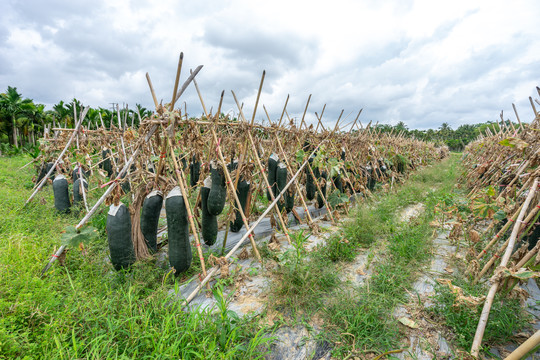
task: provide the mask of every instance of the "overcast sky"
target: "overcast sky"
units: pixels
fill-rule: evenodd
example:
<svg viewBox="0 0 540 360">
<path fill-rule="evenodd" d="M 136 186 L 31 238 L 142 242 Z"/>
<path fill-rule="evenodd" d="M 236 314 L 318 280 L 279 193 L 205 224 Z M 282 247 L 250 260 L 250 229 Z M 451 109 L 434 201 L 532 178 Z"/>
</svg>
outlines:
<svg viewBox="0 0 540 360">
<path fill-rule="evenodd" d="M 506 117 L 515 120 L 511 105 L 515 102 L 522 120 L 530 121 L 533 114 L 528 99 L 529 95 L 538 98 L 535 87 L 540 84 L 540 1 L 412 0 L 320 1 L 142 1 L 61 0 L 41 1 L 3 0 L 0 5 L 0 92 L 13 85 L 24 95 L 48 106 L 75 98 L 92 107 L 108 107 L 110 102 L 127 103 L 132 107 L 137 103 L 152 109 L 154 104 L 144 75 L 149 72 L 159 100 L 170 103 L 179 53 L 185 52 L 181 83 L 185 80 L 191 67 L 205 65 L 197 78 L 207 107 L 216 109 L 221 91 L 225 89 L 224 112 L 236 112 L 231 90 L 245 103 L 246 116 L 250 118 L 263 69 L 266 73 L 261 100 L 273 119 L 278 118 L 289 93 L 288 113 L 292 117 L 301 118 L 308 96 L 312 94 L 307 117 L 309 122 L 316 121 L 314 114 L 326 106 L 323 120 L 328 124 L 334 123 L 343 108 L 346 123 L 353 121 L 360 107 L 364 109 L 360 119 L 365 125 L 368 121 L 393 124 L 403 120 L 410 128 L 437 128 L 445 121 L 455 128 L 462 124 L 495 121 L 503 109 Z M 192 85 L 180 100 L 186 102 L 189 115 L 200 115 L 203 111 Z M 256 116 L 261 122 L 264 114 L 261 106 Z"/>
</svg>

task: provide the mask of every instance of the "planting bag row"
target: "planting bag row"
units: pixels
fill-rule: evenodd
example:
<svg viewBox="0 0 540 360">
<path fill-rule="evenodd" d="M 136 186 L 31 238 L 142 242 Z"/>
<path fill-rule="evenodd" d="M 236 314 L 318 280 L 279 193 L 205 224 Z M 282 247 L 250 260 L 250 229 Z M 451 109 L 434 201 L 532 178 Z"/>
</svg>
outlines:
<svg viewBox="0 0 540 360">
<path fill-rule="evenodd" d="M 192 259 L 192 253 L 189 238 L 189 227 L 188 218 L 183 196 L 181 194 L 180 188 L 177 186 L 168 193 L 165 203 L 168 228 L 169 248 L 169 263 L 176 271 L 175 276 L 189 269 Z"/>
<path fill-rule="evenodd" d="M 131 235 L 131 216 L 127 207 L 122 202 L 118 206 L 114 205 L 111 205 L 108 213 L 106 227 L 111 260 L 113 267 L 118 271 L 127 268 L 133 264 L 136 260 Z"/>
<path fill-rule="evenodd" d="M 217 238 L 218 230 L 218 225 L 217 216 L 210 213 L 208 209 L 208 205 L 209 197 L 212 186 L 212 181 L 211 177 L 207 177 L 204 182 L 204 184 L 201 188 L 201 231 L 203 240 L 206 244 L 210 246 L 214 244 Z"/>
<path fill-rule="evenodd" d="M 150 251 L 154 254 L 157 250 L 157 233 L 160 214 L 163 203 L 163 195 L 159 190 L 155 190 L 146 196 L 143 203 L 140 223 L 141 231 L 144 237 L 146 243 Z"/>
<path fill-rule="evenodd" d="M 242 207 L 244 214 L 246 213 L 246 206 L 250 191 L 250 183 L 242 179 L 241 179 L 238 184 L 236 192 Z M 235 220 L 230 223 L 230 230 L 233 232 L 238 232 L 244 225 L 242 217 L 239 210 L 236 208 L 235 215 Z"/>
<path fill-rule="evenodd" d="M 53 183 L 54 203 L 57 211 L 64 213 L 69 213 L 71 205 L 70 201 L 69 192 L 68 182 L 64 175 L 60 174 L 55 177 Z"/>
</svg>

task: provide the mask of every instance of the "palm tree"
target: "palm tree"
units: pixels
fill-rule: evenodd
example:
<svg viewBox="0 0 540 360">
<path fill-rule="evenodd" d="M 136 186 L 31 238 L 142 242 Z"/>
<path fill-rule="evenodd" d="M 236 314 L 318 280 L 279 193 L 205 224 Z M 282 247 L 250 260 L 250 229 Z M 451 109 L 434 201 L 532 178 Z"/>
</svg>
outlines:
<svg viewBox="0 0 540 360">
<path fill-rule="evenodd" d="M 408 131 L 408 127 L 407 126 L 403 121 L 399 121 L 394 127 L 398 134 L 401 131 L 407 132 Z"/>
<path fill-rule="evenodd" d="M 54 119 L 58 122 L 57 125 L 58 127 L 63 119 L 67 122 L 66 123 L 71 120 L 70 111 L 65 105 L 63 101 L 58 102 L 60 103 L 54 105 L 53 108 L 52 112 Z"/>
<path fill-rule="evenodd" d="M 51 118 L 49 114 L 44 110 L 46 105 L 42 104 L 35 104 L 34 108 L 31 111 L 28 116 L 30 120 L 28 124 L 28 129 L 29 141 L 35 146 L 35 138 L 36 132 L 39 137 L 43 132 L 46 124 Z"/>
<path fill-rule="evenodd" d="M 21 95 L 17 91 L 15 87 L 8 86 L 7 92 L 0 95 L 0 105 L 7 113 L 11 117 L 12 133 L 12 142 L 15 147 L 18 147 L 19 145 L 17 137 L 17 120 L 22 117 L 34 107 L 33 101 L 27 98 L 23 99 Z"/>
<path fill-rule="evenodd" d="M 72 123 L 72 118 L 73 120 L 75 115 L 75 111 L 76 111 L 78 115 L 79 113 L 83 107 L 83 105 L 80 101 L 75 98 L 73 98 L 70 103 L 66 104 L 66 108 L 68 112 L 69 116 L 70 117 L 67 117 L 66 127 L 71 127 Z M 75 127 L 75 123 L 73 123 L 73 127 Z"/>
<path fill-rule="evenodd" d="M 140 120 L 142 120 L 147 117 L 149 117 L 152 115 L 152 111 L 146 108 L 139 104 L 137 104 L 135 105 L 136 109 L 136 113 L 140 114 Z M 138 116 L 137 114 L 137 118 L 138 120 Z"/>
</svg>

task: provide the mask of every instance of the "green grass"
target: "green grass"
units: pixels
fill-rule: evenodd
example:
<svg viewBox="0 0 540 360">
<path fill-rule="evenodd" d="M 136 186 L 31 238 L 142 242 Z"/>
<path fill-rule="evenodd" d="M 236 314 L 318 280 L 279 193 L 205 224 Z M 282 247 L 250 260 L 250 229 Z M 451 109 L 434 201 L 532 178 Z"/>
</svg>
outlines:
<svg viewBox="0 0 540 360">
<path fill-rule="evenodd" d="M 305 242 L 309 236 L 302 230 L 291 235 L 292 247 L 277 255 L 278 267 L 275 273 L 276 279 L 272 283 L 270 294 L 272 304 L 277 310 L 289 312 L 294 316 L 300 313 L 310 313 L 320 308 L 323 304 L 327 294 L 338 286 L 340 282 L 336 265 L 316 251 L 309 254 L 305 248 Z"/>
<path fill-rule="evenodd" d="M 453 342 L 465 350 L 470 349 L 476 330 L 482 309 L 482 306 L 471 308 L 461 305 L 455 306 L 456 295 L 445 285 L 437 284 L 435 289 L 436 293 L 434 297 L 435 305 L 430 311 L 449 327 L 454 335 Z M 504 344 L 511 340 L 514 334 L 530 326 L 529 322 L 530 316 L 525 312 L 518 299 L 504 298 L 498 294 L 494 300 L 482 342 L 487 350 L 492 344 Z M 484 284 L 474 284 L 468 279 L 461 277 L 456 277 L 452 282 L 463 289 L 465 296 L 483 296 L 487 294 L 488 290 Z"/>
<path fill-rule="evenodd" d="M 107 243 L 104 233 L 86 246 L 86 255 L 77 249 L 69 249 L 64 266 L 54 265 L 44 278 L 37 276 L 55 249 L 60 246 L 60 233 L 66 226 L 76 224 L 79 218 L 74 215 L 60 215 L 55 212 L 51 185 L 42 190 L 28 207 L 23 206 L 31 191 L 33 172 L 31 168 L 17 170 L 30 159 L 21 156 L 0 159 L 0 359 L 41 359 L 104 358 L 117 359 L 145 358 L 150 359 L 207 358 L 260 358 L 268 349 L 269 338 L 251 319 L 241 319 L 225 308 L 226 299 L 219 293 L 220 305 L 213 309 L 183 312 L 179 303 L 170 297 L 169 292 L 173 277 L 150 261 L 136 263 L 130 272 L 115 272 L 107 261 L 108 256 Z M 92 225 L 103 230 L 106 210 L 92 219 Z"/>
<path fill-rule="evenodd" d="M 386 243 L 372 267 L 372 277 L 360 286 L 342 286 L 334 288 L 333 293 L 324 297 L 329 300 L 320 310 L 325 318 L 327 339 L 336 344 L 334 351 L 336 356 L 346 356 L 354 345 L 357 354 L 363 351 L 386 351 L 394 349 L 399 345 L 399 324 L 391 314 L 396 306 L 406 301 L 408 292 L 418 275 L 418 270 L 429 260 L 433 229 L 429 225 L 435 215 L 435 206 L 444 195 L 452 191 L 456 175 L 457 157 L 454 156 L 438 164 L 421 170 L 410 176 L 406 183 L 388 194 L 376 193 L 374 198 L 359 206 L 354 210 L 352 220 L 346 222 L 340 236 L 332 237 L 319 252 L 331 261 L 351 261 L 361 250 L 376 244 L 379 248 Z M 406 223 L 401 223 L 397 217 L 401 209 L 419 202 L 424 203 L 425 209 L 422 214 Z M 343 246 L 343 238 L 348 241 L 349 247 Z"/>
<path fill-rule="evenodd" d="M 293 236 L 293 247 L 280 256 L 265 248 L 265 255 L 280 261 L 270 291 L 274 308 L 290 314 L 293 319 L 305 319 L 319 314 L 324 319 L 326 329 L 323 338 L 335 344 L 335 356 L 346 356 L 354 345 L 356 351 L 371 350 L 381 351 L 395 349 L 399 333 L 399 325 L 391 315 L 394 308 L 400 303 L 406 301 L 407 289 L 411 287 L 417 276 L 418 269 L 429 259 L 432 230 L 428 224 L 433 220 L 435 206 L 443 196 L 452 190 L 456 176 L 457 157 L 453 157 L 410 176 L 405 185 L 397 187 L 393 193 L 375 193 L 374 197 L 356 207 L 352 213 L 352 219 L 346 221 L 339 232 L 330 237 L 324 245 L 319 245 L 310 253 L 305 251 L 303 233 Z M 341 279 L 340 274 L 344 263 L 353 261 L 360 252 L 376 245 L 382 253 L 373 267 L 373 275 L 367 283 L 361 286 L 352 286 Z M 404 224 L 398 220 L 399 210 L 422 201 L 426 210 L 411 222 Z"/>
<path fill-rule="evenodd" d="M 17 170 L 30 159 L 20 156 L 0 160 L 0 359 L 35 358 L 60 359 L 83 358 L 195 358 L 252 359 L 259 358 L 269 351 L 269 330 L 261 326 L 256 319 L 242 319 L 226 308 L 228 300 L 218 286 L 213 289 L 219 304 L 212 309 L 184 312 L 168 293 L 172 286 L 179 287 L 173 276 L 150 260 L 136 263 L 129 272 L 115 272 L 107 261 L 108 251 L 105 231 L 106 208 L 92 219 L 91 225 L 100 230 L 100 236 L 88 244 L 84 253 L 76 249 L 69 249 L 64 266 L 54 265 L 44 278 L 37 277 L 49 257 L 60 244 L 60 233 L 66 226 L 76 224 L 79 218 L 73 214 L 61 216 L 54 211 L 51 186 L 41 191 L 30 206 L 23 208 L 24 201 L 31 193 L 33 169 Z M 399 347 L 400 328 L 392 313 L 395 307 L 408 300 L 407 293 L 418 276 L 418 271 L 430 258 L 432 229 L 428 226 L 435 216 L 436 205 L 449 199 L 456 177 L 457 155 L 411 175 L 404 185 L 396 186 L 391 194 L 378 193 L 352 211 L 352 219 L 344 223 L 339 233 L 309 253 L 306 249 L 307 232 L 297 232 L 292 235 L 293 247 L 279 253 L 264 246 L 260 249 L 263 257 L 279 261 L 270 290 L 270 306 L 296 319 L 308 320 L 315 314 L 325 321 L 324 339 L 334 344 L 335 355 L 339 358 L 351 353 L 353 345 L 357 356 L 366 351 L 381 352 Z M 361 286 L 353 286 L 342 279 L 342 267 L 370 247 L 372 277 Z M 442 291 L 437 315 L 458 333 L 471 330 L 463 322 L 473 315 L 465 313 L 453 314 L 448 306 L 450 297 Z M 520 322 L 511 323 L 516 304 L 504 303 L 499 312 L 494 306 L 494 326 L 519 328 Z M 405 225 L 399 221 L 398 214 L 403 208 L 420 201 L 425 207 L 423 213 Z M 89 196 L 95 201 L 102 190 L 98 190 Z M 199 270 L 196 255 L 194 271 Z"/>
</svg>

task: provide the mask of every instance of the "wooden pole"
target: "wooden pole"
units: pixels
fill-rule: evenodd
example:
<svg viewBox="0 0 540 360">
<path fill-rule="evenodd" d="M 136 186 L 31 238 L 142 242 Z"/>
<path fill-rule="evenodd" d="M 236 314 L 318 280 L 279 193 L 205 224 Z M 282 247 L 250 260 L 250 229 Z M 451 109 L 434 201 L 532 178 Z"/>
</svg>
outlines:
<svg viewBox="0 0 540 360">
<path fill-rule="evenodd" d="M 300 129 L 301 129 L 304 123 L 305 116 L 307 112 L 307 111 L 310 101 L 312 94 L 310 94 L 307 101 L 303 115 L 301 121 L 300 125 Z M 307 129 L 307 124 L 306 127 Z"/>
<path fill-rule="evenodd" d="M 304 198 L 300 188 L 298 182 L 294 182 L 296 189 L 296 190 L 301 200 L 302 205 L 304 208 L 306 214 L 306 218 L 309 225 L 313 225 L 313 221 L 311 217 L 310 212 Z M 286 166 L 289 173 L 292 174 L 292 169 L 290 164 L 287 159 L 287 157 L 282 146 L 279 136 L 277 132 L 275 132 L 274 135 L 279 147 L 282 156 L 285 161 Z M 265 112 L 270 124 L 272 124 L 272 122 L 268 113 L 263 105 Z"/>
<path fill-rule="evenodd" d="M 514 111 L 519 124 L 520 129 L 523 129 L 523 127 L 518 114 L 517 111 L 516 107 L 514 103 L 512 103 L 513 109 Z"/>
<path fill-rule="evenodd" d="M 156 111 L 158 110 L 159 104 L 155 94 L 153 86 L 148 72 L 146 73 L 146 77 L 150 90 L 155 106 Z M 112 125 L 112 120 L 111 123 Z"/>
<path fill-rule="evenodd" d="M 326 104 L 324 104 L 320 117 L 319 115 L 318 117 L 316 112 L 315 114 L 318 121 L 317 128 L 316 126 L 315 133 L 317 133 L 319 125 L 321 126 L 321 130 L 324 131 L 326 130 L 323 125 L 321 120 L 325 110 Z"/>
<path fill-rule="evenodd" d="M 84 204 L 87 213 L 89 211 L 87 203 L 86 195 L 86 191 L 84 186 L 84 182 L 86 181 L 83 176 L 82 169 L 82 167 L 80 163 L 78 163 L 78 168 L 80 183 L 80 190 L 82 191 Z"/>
<path fill-rule="evenodd" d="M 173 91 L 171 103 L 169 109 L 169 111 L 173 111 L 176 100 L 176 94 L 178 89 L 178 85 L 181 71 L 183 60 L 183 52 L 181 52 L 179 58 L 176 75 L 174 88 Z"/>
<path fill-rule="evenodd" d="M 534 334 L 507 357 L 506 356 L 505 360 L 518 360 L 522 359 L 532 350 L 540 344 L 540 330 L 539 330 Z"/>
<path fill-rule="evenodd" d="M 538 114 L 536 110 L 536 108 L 533 101 L 532 97 L 529 97 L 530 103 L 534 113 L 535 119 L 537 115 Z"/>
<path fill-rule="evenodd" d="M 264 82 L 265 74 L 265 70 L 263 70 L 263 71 L 256 99 L 256 101 L 252 116 L 251 122 L 251 126 L 253 126 L 257 109 L 260 97 L 260 95 L 262 91 L 262 87 Z"/>
<path fill-rule="evenodd" d="M 486 298 L 479 322 L 477 328 L 471 349 L 471 355 L 477 358 L 479 354 L 479 351 L 487 322 L 489 317 L 489 313 L 496 293 L 500 284 L 498 281 L 493 283 Z M 516 221 L 505 252 L 500 265 L 504 267 L 507 266 L 515 244 L 515 241 L 521 226 L 521 222 L 538 187 L 538 178 L 535 179 L 518 217 L 517 221 Z"/>
<path fill-rule="evenodd" d="M 176 101 L 178 101 L 178 100 L 183 93 L 187 88 L 190 82 L 193 81 L 199 72 L 203 67 L 203 65 L 199 65 L 196 69 L 192 71 L 190 69 L 190 76 L 186 80 L 181 88 L 178 92 L 176 96 Z"/>
<path fill-rule="evenodd" d="M 286 109 L 289 99 L 289 95 L 288 93 L 286 101 L 283 108 L 279 121 L 278 126 L 278 128 L 281 127 L 282 120 L 285 113 Z"/>
<path fill-rule="evenodd" d="M 306 160 L 300 167 L 296 173 L 292 178 L 286 185 L 283 190 L 279 193 L 268 207 L 252 225 L 246 232 L 239 241 L 229 252 L 225 257 L 225 259 L 229 259 L 240 247 L 248 237 L 252 238 L 252 232 L 258 225 L 267 215 L 274 208 L 281 197 L 287 190 L 292 184 L 299 175 L 308 162 L 308 160 Z M 208 274 L 201 282 L 185 300 L 183 305 L 185 306 L 189 304 L 195 297 L 205 284 L 216 274 L 219 269 L 219 266 L 214 266 L 208 273 Z M 320 143 L 310 155 L 307 159 L 317 151 L 320 146 L 327 140 L 325 139 Z"/>
<path fill-rule="evenodd" d="M 360 109 L 358 113 L 356 118 L 355 118 L 354 122 L 349 131 L 349 133 L 352 131 L 356 124 L 360 115 L 363 110 L 363 109 L 364 108 Z"/>
<path fill-rule="evenodd" d="M 247 131 L 248 138 L 250 142 L 252 149 L 252 153 L 255 160 L 258 166 L 261 177 L 265 183 L 269 191 L 272 201 L 275 199 L 272 188 L 268 182 L 268 180 L 265 175 L 264 168 L 261 163 L 254 140 L 253 139 L 250 131 Z M 285 235 L 288 242 L 291 243 L 289 233 L 285 222 L 280 211 L 275 209 L 276 214 L 280 222 Z M 232 94 L 239 110 L 240 111 L 240 115 L 244 121 L 246 121 L 242 110 L 234 92 L 232 90 Z"/>
<path fill-rule="evenodd" d="M 25 206 L 32 200 L 37 193 L 42 187 L 49 178 L 49 177 L 56 168 L 59 162 L 66 152 L 69 147 L 73 141 L 78 131 L 74 131 L 71 136 L 64 148 L 56 160 L 51 168 L 40 182 L 37 187 L 27 200 L 24 205 Z M 75 129 L 78 130 L 82 123 L 87 113 L 90 108 L 88 105 L 83 111 L 77 124 Z"/>
<path fill-rule="evenodd" d="M 343 108 L 336 122 L 335 129 L 334 127 L 334 132 L 337 132 L 339 128 L 339 123 L 344 111 L 344 110 Z"/>
</svg>

